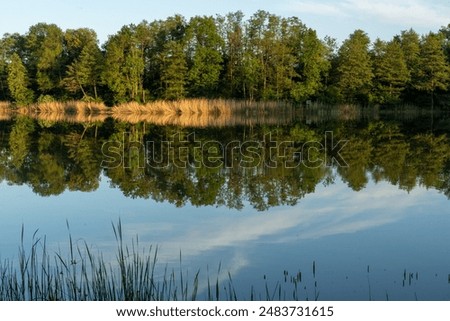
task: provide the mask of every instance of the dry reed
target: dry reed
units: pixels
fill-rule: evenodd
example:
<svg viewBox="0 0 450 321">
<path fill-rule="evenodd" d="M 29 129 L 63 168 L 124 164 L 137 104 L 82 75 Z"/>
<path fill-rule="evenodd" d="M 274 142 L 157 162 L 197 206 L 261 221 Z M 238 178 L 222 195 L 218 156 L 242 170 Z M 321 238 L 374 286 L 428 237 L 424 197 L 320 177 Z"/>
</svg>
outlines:
<svg viewBox="0 0 450 321">
<path fill-rule="evenodd" d="M 37 119 L 55 122 L 63 121 L 68 122 L 75 122 L 79 123 L 104 121 L 108 116 L 108 108 L 102 103 L 76 101 L 72 101 L 68 102 L 45 102 L 28 106 L 19 107 L 16 112 L 20 114 L 28 116 Z"/>
<path fill-rule="evenodd" d="M 293 119 L 292 106 L 288 104 L 276 102 L 254 102 L 234 100 L 212 99 L 185 99 L 176 101 L 155 101 L 144 105 L 134 102 L 128 103 L 113 107 L 111 113 L 112 117 L 118 120 L 131 123 L 144 122 L 152 123 L 160 125 L 174 125 L 186 127 L 205 127 L 209 126 L 220 127 L 234 125 L 271 124 L 275 124 L 286 123 Z"/>
<path fill-rule="evenodd" d="M 199 114 L 203 115 L 210 114 L 219 114 L 223 115 L 232 113 L 235 108 L 236 110 L 236 101 L 231 100 L 211 99 L 182 99 L 184 100 L 170 101 L 161 100 L 148 103 L 143 105 L 135 102 L 132 102 L 116 106 L 112 108 L 112 115 L 123 114 L 135 114 L 139 115 L 146 114 Z"/>
<path fill-rule="evenodd" d="M 262 102 L 216 99 L 184 99 L 176 101 L 156 101 L 143 104 L 131 102 L 108 108 L 102 103 L 74 101 L 66 102 L 44 102 L 27 106 L 23 106 L 13 111 L 9 103 L 0 103 L 0 119 L 9 119 L 13 113 L 17 113 L 39 119 L 55 122 L 59 121 L 78 122 L 94 122 L 103 121 L 110 116 L 117 120 L 131 123 L 146 122 L 161 125 L 173 125 L 185 127 L 218 127 L 238 125 L 277 124 L 287 124 L 294 118 L 293 109 L 291 104 L 276 102 Z"/>
<path fill-rule="evenodd" d="M 9 102 L 4 102 L 0 101 L 0 120 L 9 120 L 11 117 L 13 112 L 12 111 L 11 106 Z"/>
<path fill-rule="evenodd" d="M 177 114 L 117 114 L 113 115 L 114 119 L 124 122 L 131 123 L 135 123 L 144 122 L 162 126 L 167 125 L 171 125 L 185 127 L 197 127 L 201 128 L 208 127 L 243 126 L 262 125 L 278 125 L 289 124 L 293 119 L 290 115 L 281 113 L 279 116 L 273 115 L 267 115 L 259 117 L 250 117 L 241 114 L 221 115 Z"/>
<path fill-rule="evenodd" d="M 52 122 L 59 122 L 80 123 L 85 123 L 104 122 L 109 116 L 106 114 L 81 114 L 51 113 L 27 113 L 23 114 L 38 120 L 42 120 Z"/>
<path fill-rule="evenodd" d="M 103 103 L 93 102 L 70 101 L 68 102 L 44 102 L 32 105 L 27 108 L 33 112 L 42 113 L 51 113 L 86 114 L 102 113 L 106 111 L 107 107 Z"/>
</svg>

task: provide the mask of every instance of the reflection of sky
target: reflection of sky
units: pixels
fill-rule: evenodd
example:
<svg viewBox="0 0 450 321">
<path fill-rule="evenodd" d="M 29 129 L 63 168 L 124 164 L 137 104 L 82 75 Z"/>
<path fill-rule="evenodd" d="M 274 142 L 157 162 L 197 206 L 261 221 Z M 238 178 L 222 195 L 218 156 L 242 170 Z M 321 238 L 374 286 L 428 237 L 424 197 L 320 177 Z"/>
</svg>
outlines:
<svg viewBox="0 0 450 321">
<path fill-rule="evenodd" d="M 0 184 L 3 223 L 0 227 L 0 257 L 4 258 L 16 255 L 22 222 L 30 235 L 37 229 L 39 235 L 47 235 L 47 242 L 53 244 L 64 244 L 68 237 L 66 225 L 68 219 L 74 239 L 80 238 L 106 251 L 115 246 L 111 225 L 121 218 L 126 241 L 138 234 L 142 245 L 156 244 L 160 247 L 159 262 L 178 262 L 180 250 L 184 261 L 195 269 L 207 266 L 213 271 L 220 262 L 225 270 L 238 278 L 242 278 L 242 284 L 256 284 L 264 273 L 281 278 L 283 270 L 308 272 L 313 259 L 323 269 L 322 279 L 338 286 L 349 286 L 348 279 L 365 284 L 359 289 L 365 295 L 367 265 L 371 265 L 373 282 L 385 288 L 390 288 L 393 282 L 401 282 L 404 269 L 421 270 L 422 279 L 432 277 L 427 284 L 436 283 L 432 289 L 421 289 L 422 293 L 441 294 L 444 290 L 450 298 L 450 290 L 441 278 L 450 273 L 450 251 L 447 246 L 450 242 L 450 216 L 449 201 L 436 191 L 417 188 L 408 193 L 387 183 L 370 184 L 361 192 L 353 192 L 344 184 L 339 182 L 327 187 L 317 186 L 316 193 L 308 195 L 296 207 L 278 207 L 262 213 L 247 207 L 241 211 L 210 207 L 190 207 L 176 208 L 170 204 L 158 203 L 151 200 L 125 198 L 119 190 L 110 189 L 105 178 L 99 189 L 94 193 L 66 192 L 58 197 L 39 197 L 33 194 L 28 187 Z M 342 289 L 325 289 L 323 296 L 352 298 L 352 293 L 342 294 Z M 357 291 L 353 296 L 357 297 L 362 293 Z"/>
</svg>

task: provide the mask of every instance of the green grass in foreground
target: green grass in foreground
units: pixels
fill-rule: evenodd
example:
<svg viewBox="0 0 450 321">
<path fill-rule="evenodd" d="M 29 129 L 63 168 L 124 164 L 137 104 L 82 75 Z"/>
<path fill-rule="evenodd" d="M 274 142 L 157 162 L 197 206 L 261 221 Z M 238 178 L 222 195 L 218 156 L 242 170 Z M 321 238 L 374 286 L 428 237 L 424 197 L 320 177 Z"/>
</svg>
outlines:
<svg viewBox="0 0 450 321">
<path fill-rule="evenodd" d="M 299 300 L 299 289 L 302 276 L 300 272 L 294 276 L 290 276 L 286 270 L 284 274 L 284 284 L 293 285 L 288 292 L 283 290 L 280 282 L 270 289 L 266 280 L 264 293 L 256 294 L 253 288 L 249 289 L 248 297 L 239 297 L 236 291 L 231 276 L 228 272 L 228 280 L 224 282 L 218 280 L 221 272 L 220 264 L 215 279 L 210 279 L 208 270 L 206 280 L 201 280 L 206 289 L 202 297 L 198 296 L 200 280 L 200 269 L 196 272 L 193 279 L 188 280 L 187 272 L 183 272 L 180 253 L 180 269 L 176 272 L 165 267 L 162 272 L 157 269 L 158 248 L 151 248 L 141 251 L 137 240 L 133 240 L 131 247 L 123 243 L 122 226 L 120 222 L 112 227 L 117 243 L 116 262 L 106 262 L 101 253 L 95 255 L 85 242 L 76 246 L 69 231 L 69 243 L 67 254 L 51 253 L 47 248 L 45 238 L 36 238 L 36 231 L 33 236 L 31 249 L 27 251 L 24 245 L 24 227 L 22 230 L 18 264 L 8 260 L 0 262 L 0 300 L 15 301 L 45 301 L 50 300 L 79 301 L 122 301 L 131 300 L 140 301 L 175 300 Z M 306 292 L 306 299 L 318 299 L 317 283 L 315 281 L 313 297 L 309 298 Z M 313 263 L 313 273 L 315 279 L 315 263 Z"/>
</svg>

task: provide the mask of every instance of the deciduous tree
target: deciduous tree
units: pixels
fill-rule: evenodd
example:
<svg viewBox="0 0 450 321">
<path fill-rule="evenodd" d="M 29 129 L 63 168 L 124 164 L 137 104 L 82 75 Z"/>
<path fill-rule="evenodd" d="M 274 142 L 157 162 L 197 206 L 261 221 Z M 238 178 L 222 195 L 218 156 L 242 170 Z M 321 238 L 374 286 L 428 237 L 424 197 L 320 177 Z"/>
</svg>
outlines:
<svg viewBox="0 0 450 321">
<path fill-rule="evenodd" d="M 63 72 L 63 31 L 57 25 L 53 24 L 40 23 L 30 27 L 26 37 L 26 53 L 25 58 L 27 69 L 33 82 L 32 86 L 40 94 L 45 94 L 56 95 L 60 92 L 60 88 Z"/>
<path fill-rule="evenodd" d="M 190 66 L 188 74 L 189 86 L 189 91 L 190 95 L 195 96 L 207 97 L 217 95 L 221 72 L 223 67 L 222 49 L 224 45 L 224 41 L 220 36 L 215 21 L 213 17 L 202 17 L 196 16 L 191 19 L 187 31 L 187 35 L 188 41 Z"/>
<path fill-rule="evenodd" d="M 101 74 L 103 66 L 103 56 L 98 46 L 98 42 L 96 34 L 93 30 L 87 29 L 78 29 L 76 30 L 67 30 L 65 34 L 66 44 L 67 67 L 66 74 L 63 80 L 64 85 L 70 92 L 75 94 L 81 92 L 84 99 L 87 99 L 91 97 L 98 98 L 97 87 L 101 80 Z"/>
</svg>

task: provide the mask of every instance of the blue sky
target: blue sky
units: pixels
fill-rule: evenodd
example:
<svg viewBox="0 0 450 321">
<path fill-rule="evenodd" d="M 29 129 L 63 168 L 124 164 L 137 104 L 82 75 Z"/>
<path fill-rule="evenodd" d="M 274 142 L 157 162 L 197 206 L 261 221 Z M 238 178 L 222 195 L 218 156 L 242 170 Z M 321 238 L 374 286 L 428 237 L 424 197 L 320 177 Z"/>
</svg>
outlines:
<svg viewBox="0 0 450 321">
<path fill-rule="evenodd" d="M 106 1 L 86 0 L 77 1 L 45 0 L 16 0 L 3 3 L 1 7 L 0 34 L 17 32 L 25 34 L 30 26 L 39 22 L 55 23 L 63 29 L 85 27 L 93 28 L 97 33 L 102 44 L 109 34 L 113 34 L 123 26 L 132 23 L 138 23 L 143 20 L 163 19 L 178 12 L 188 18 L 195 15 L 216 15 L 241 10 L 247 18 L 259 9 L 283 16 L 298 16 L 307 26 L 317 30 L 321 38 L 328 35 L 337 39 L 339 43 L 356 29 L 362 29 L 368 33 L 372 40 L 378 37 L 387 40 L 401 31 L 412 27 L 421 34 L 438 30 L 441 26 L 450 24 L 450 6 L 448 0 L 383 0 L 379 1 L 359 0 L 332 1 L 328 0 L 248 0 L 244 1 L 230 0 L 225 1 L 203 0 L 182 0 L 160 1 L 138 0 L 119 1 L 115 0 Z"/>
</svg>

